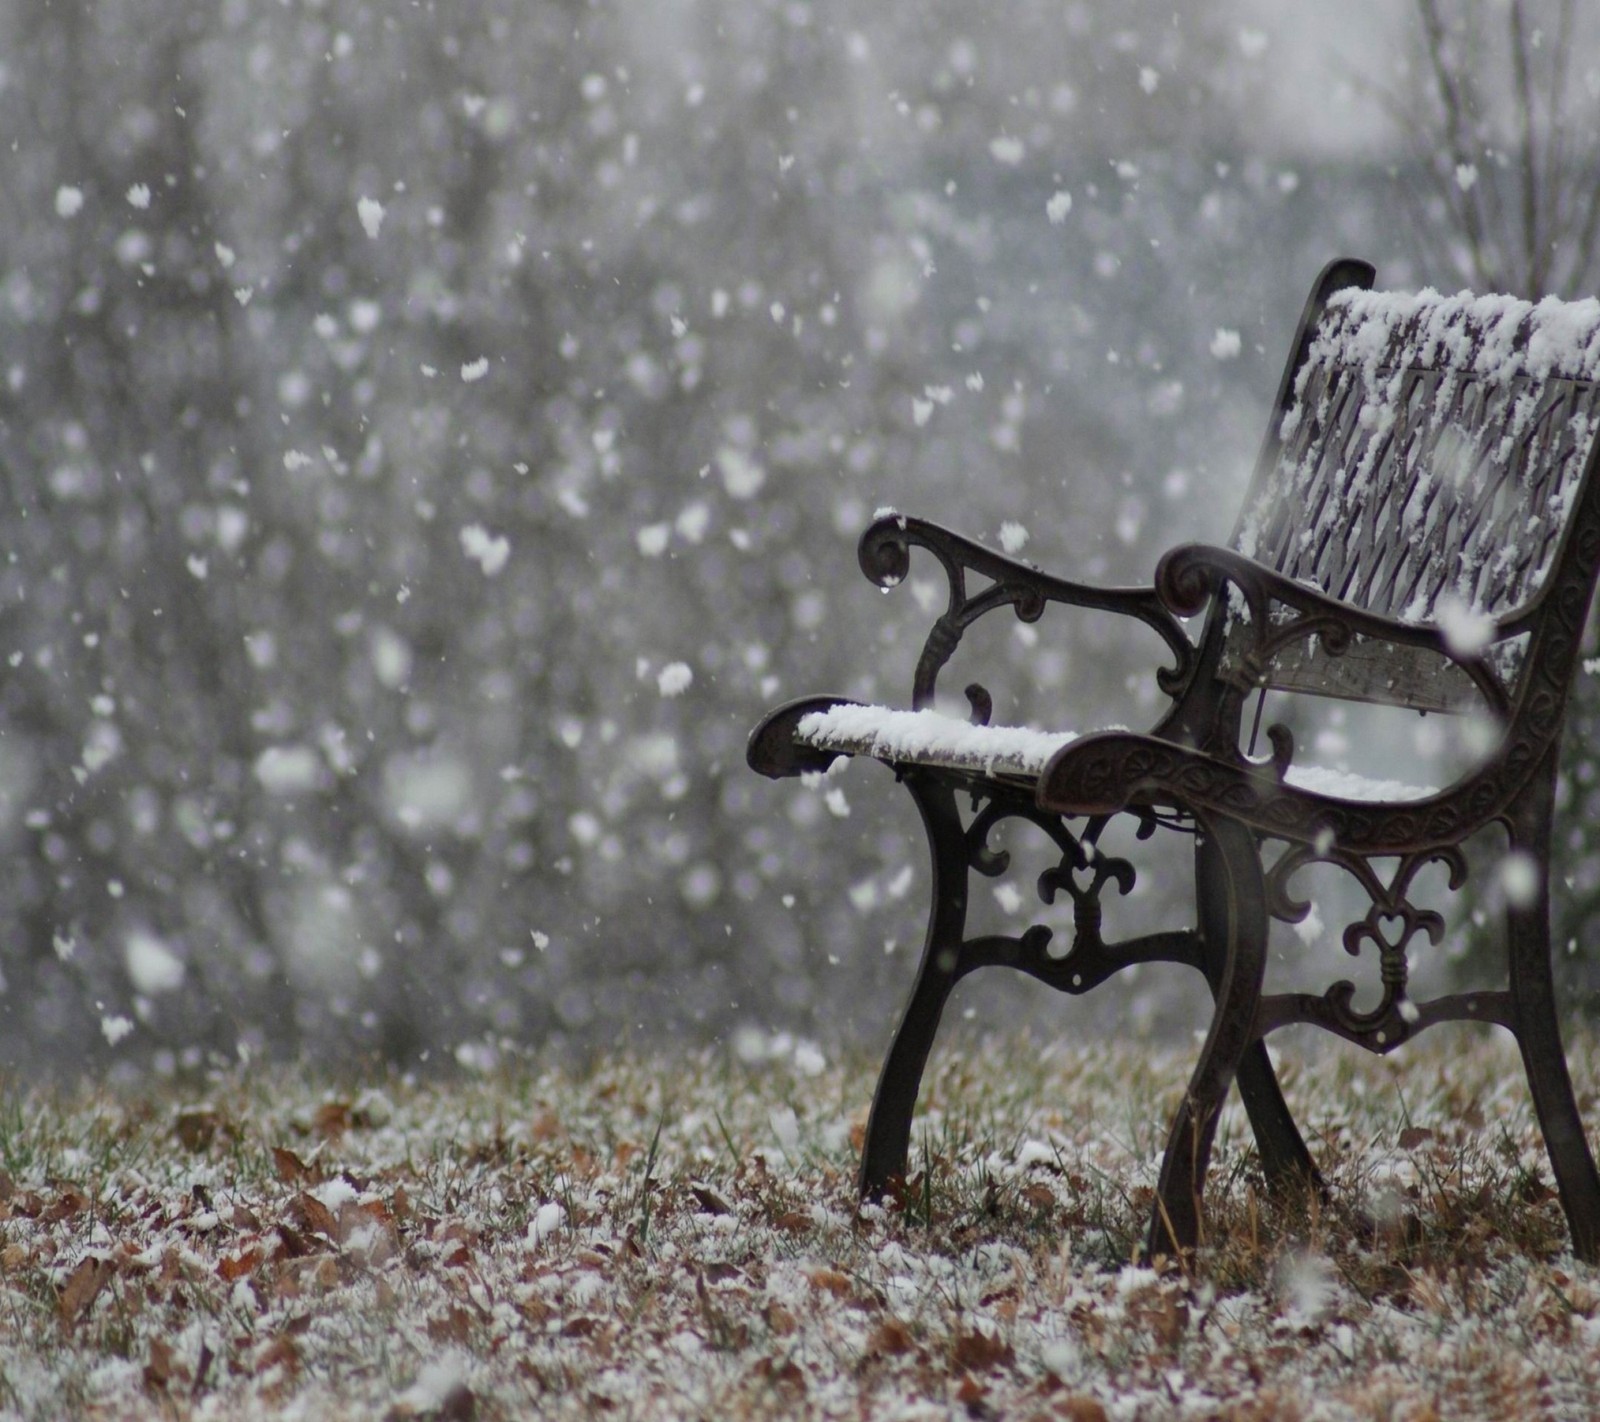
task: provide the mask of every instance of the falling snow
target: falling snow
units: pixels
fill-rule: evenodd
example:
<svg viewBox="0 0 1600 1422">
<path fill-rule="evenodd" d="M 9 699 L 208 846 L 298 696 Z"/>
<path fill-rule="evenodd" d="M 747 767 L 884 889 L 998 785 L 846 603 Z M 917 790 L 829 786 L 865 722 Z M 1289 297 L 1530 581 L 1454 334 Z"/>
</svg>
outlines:
<svg viewBox="0 0 1600 1422">
<path fill-rule="evenodd" d="M 1209 345 L 1210 354 L 1219 361 L 1236 359 L 1242 350 L 1241 338 L 1237 330 L 1226 328 L 1217 328 Z"/>
<path fill-rule="evenodd" d="M 486 577 L 495 577 L 505 568 L 510 555 L 510 542 L 505 536 L 491 536 L 481 525 L 473 524 L 462 528 L 459 535 L 461 547 L 467 557 L 478 563 Z"/>
<path fill-rule="evenodd" d="M 686 662 L 676 661 L 663 667 L 656 678 L 660 695 L 665 698 L 674 698 L 683 694 L 693 682 L 693 671 Z"/>
</svg>

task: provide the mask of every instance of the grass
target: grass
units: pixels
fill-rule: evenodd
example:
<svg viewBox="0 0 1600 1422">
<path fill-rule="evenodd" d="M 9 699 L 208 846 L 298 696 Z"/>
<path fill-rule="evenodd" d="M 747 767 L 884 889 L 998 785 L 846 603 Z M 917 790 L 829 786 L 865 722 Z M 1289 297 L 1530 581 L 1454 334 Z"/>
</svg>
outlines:
<svg viewBox="0 0 1600 1422">
<path fill-rule="evenodd" d="M 1166 1119 L 1189 1066 L 1186 1053 L 1124 1044 L 1054 1049 L 990 1039 L 942 1049 L 929 1071 L 907 1188 L 883 1208 L 857 1206 L 852 1182 L 872 1073 L 865 1060 L 825 1066 L 812 1050 L 744 1062 L 731 1051 L 620 1061 L 580 1076 L 528 1063 L 492 1076 L 334 1084 L 287 1072 L 246 1071 L 126 1093 L 0 1096 L 0 1414 L 6 1417 L 741 1418 L 785 1417 L 1304 1418 L 1574 1417 L 1600 1414 L 1600 1271 L 1573 1262 L 1512 1047 L 1492 1035 L 1438 1033 L 1386 1062 L 1312 1045 L 1281 1057 L 1287 1089 L 1332 1188 L 1329 1203 L 1266 1197 L 1242 1115 L 1230 1107 L 1214 1155 L 1207 1248 L 1185 1268 L 1137 1261 Z M 1580 1094 L 1593 1114 L 1592 1048 L 1573 1052 Z"/>
</svg>

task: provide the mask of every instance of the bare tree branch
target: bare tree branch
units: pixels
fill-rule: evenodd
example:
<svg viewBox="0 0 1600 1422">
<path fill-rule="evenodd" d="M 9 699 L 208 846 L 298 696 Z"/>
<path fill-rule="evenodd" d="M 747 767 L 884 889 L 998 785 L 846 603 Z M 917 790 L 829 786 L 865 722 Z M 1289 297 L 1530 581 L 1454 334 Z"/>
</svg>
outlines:
<svg viewBox="0 0 1600 1422">
<path fill-rule="evenodd" d="M 1516 156 L 1520 177 L 1521 242 L 1524 266 L 1522 289 L 1528 297 L 1536 299 L 1544 295 L 1544 269 L 1540 224 L 1540 179 L 1535 122 L 1535 99 L 1530 73 L 1530 36 L 1526 22 L 1522 0 L 1512 0 L 1508 10 L 1510 56 L 1517 102 L 1516 106 L 1519 129 L 1519 151 Z"/>
</svg>

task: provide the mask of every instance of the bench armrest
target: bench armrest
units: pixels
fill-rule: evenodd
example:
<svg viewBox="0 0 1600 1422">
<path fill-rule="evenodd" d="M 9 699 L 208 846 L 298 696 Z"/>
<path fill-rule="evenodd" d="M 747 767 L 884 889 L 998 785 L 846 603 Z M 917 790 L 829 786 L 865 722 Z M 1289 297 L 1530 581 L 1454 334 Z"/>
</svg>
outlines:
<svg viewBox="0 0 1600 1422">
<path fill-rule="evenodd" d="M 1348 648 L 1353 638 L 1365 638 L 1433 651 L 1461 669 L 1494 712 L 1503 717 L 1509 713 L 1509 696 L 1486 655 L 1459 651 L 1435 623 L 1410 623 L 1355 607 L 1306 584 L 1298 583 L 1236 551 L 1204 544 L 1186 544 L 1170 550 L 1159 562 L 1154 585 L 1165 606 L 1181 617 L 1201 612 L 1211 597 L 1230 583 L 1242 597 L 1251 629 L 1251 646 L 1244 659 L 1248 677 L 1259 685 L 1272 658 L 1297 641 L 1318 637 L 1328 655 L 1338 656 Z M 1524 630 L 1518 621 L 1494 622 L 1488 641 L 1489 647 Z M 1299 614 L 1286 619 L 1272 615 L 1274 605 Z"/>
<path fill-rule="evenodd" d="M 1166 805 L 1237 821 L 1264 835 L 1288 842 L 1319 846 L 1319 855 L 1337 849 L 1367 855 L 1405 855 L 1429 846 L 1456 843 L 1501 815 L 1526 780 L 1530 766 L 1522 759 L 1499 756 L 1442 789 L 1413 799 L 1351 800 L 1285 783 L 1282 764 L 1255 764 L 1239 756 L 1227 758 L 1151 736 L 1105 731 L 1083 737 L 1056 753 L 1042 772 L 1035 795 L 1040 808 L 1067 815 L 1109 815 L 1141 806 Z"/>
<path fill-rule="evenodd" d="M 1196 648 L 1155 588 L 1100 588 L 1052 576 L 1031 565 L 1005 556 L 938 525 L 894 512 L 879 515 L 862 533 L 857 556 L 865 577 L 886 591 L 906 579 L 913 544 L 929 550 L 944 568 L 949 586 L 948 606 L 929 631 L 915 671 L 912 701 L 914 710 L 932 706 L 937 678 L 971 624 L 990 612 L 1009 605 L 1021 622 L 1037 622 L 1050 602 L 1132 616 L 1149 626 L 1168 644 L 1175 665 L 1157 670 L 1158 685 L 1172 697 L 1186 684 L 1195 666 Z M 967 590 L 969 571 L 991 582 L 974 595 Z"/>
</svg>

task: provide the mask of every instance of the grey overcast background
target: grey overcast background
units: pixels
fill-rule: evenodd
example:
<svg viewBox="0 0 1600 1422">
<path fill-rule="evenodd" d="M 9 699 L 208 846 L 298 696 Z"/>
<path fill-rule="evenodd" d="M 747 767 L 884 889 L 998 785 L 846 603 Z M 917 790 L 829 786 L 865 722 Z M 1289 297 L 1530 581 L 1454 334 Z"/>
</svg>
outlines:
<svg viewBox="0 0 1600 1422">
<path fill-rule="evenodd" d="M 854 536 L 880 505 L 937 517 L 993 542 L 1006 522 L 1027 530 L 1024 556 L 1082 577 L 1137 582 L 1178 538 L 1225 539 L 1306 286 L 1329 256 L 1369 256 L 1390 284 L 1461 286 L 1474 272 L 1439 174 L 1493 191 L 1498 107 L 1465 157 L 1392 111 L 1425 90 L 1418 7 L 1213 2 L 844 4 L 842 0 L 452 0 L 82 4 L 0 1 L 0 1064 L 11 1073 L 175 1070 L 244 1052 L 486 1063 L 508 1048 L 731 1037 L 741 1044 L 880 1042 L 904 989 L 927 883 L 912 808 L 878 767 L 852 767 L 833 795 L 749 774 L 742 740 L 765 705 L 813 689 L 904 701 L 932 581 L 880 596 L 855 571 Z M 1000 716 L 1074 725 L 1151 715 L 1153 649 L 1090 617 L 1025 638 L 1001 627 L 985 664 Z M 958 1004 L 982 1023 L 1029 1011 L 1077 1030 L 1181 1028 L 1195 984 L 1143 974 L 1098 1008 L 1044 1001 L 1031 984 L 975 982 Z M 1570 72 L 1567 164 L 1593 163 L 1595 71 L 1580 45 Z M 1126 921 L 1183 913 L 1180 852 L 1152 861 Z M 1504 98 L 1502 54 L 1460 41 L 1447 56 Z M 1028 873 L 982 907 L 1000 923 L 1034 912 Z M 1580 835 L 1569 845 L 1574 883 L 1592 893 L 1595 858 Z M 1335 716 L 1321 744 L 1335 755 L 1361 748 Z M 1472 957 L 1464 930 L 1442 957 Z"/>
</svg>

